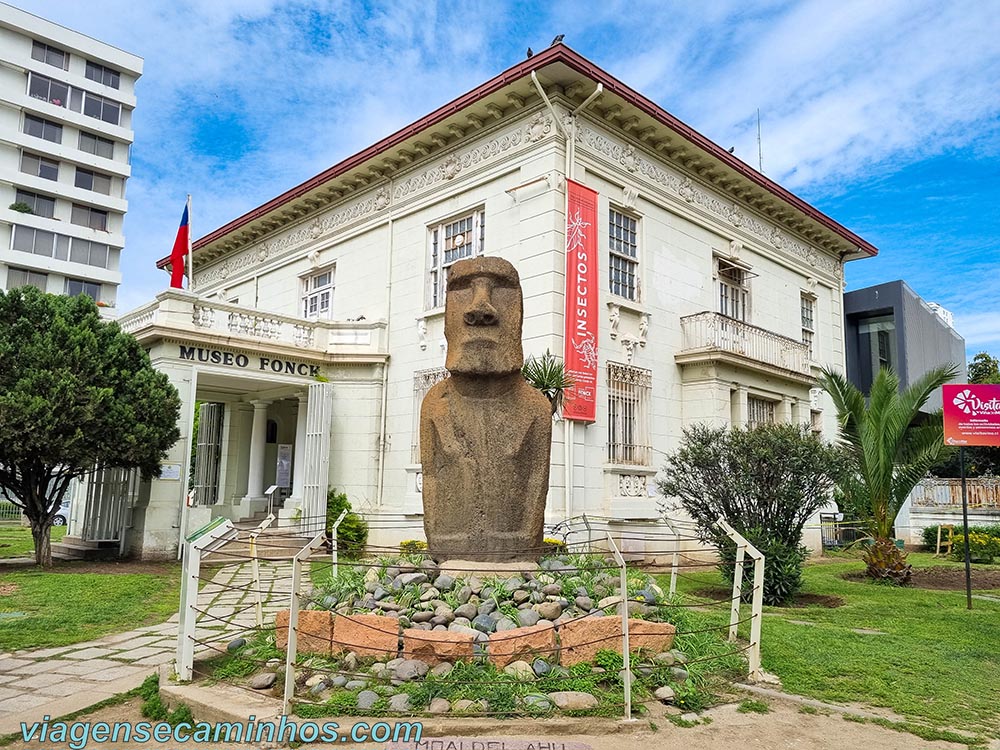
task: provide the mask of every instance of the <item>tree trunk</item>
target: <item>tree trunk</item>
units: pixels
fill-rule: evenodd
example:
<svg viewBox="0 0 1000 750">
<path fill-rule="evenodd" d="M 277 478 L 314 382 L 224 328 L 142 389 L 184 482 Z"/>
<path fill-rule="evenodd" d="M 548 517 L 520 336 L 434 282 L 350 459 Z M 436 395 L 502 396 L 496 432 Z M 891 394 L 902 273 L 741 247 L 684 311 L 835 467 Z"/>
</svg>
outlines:
<svg viewBox="0 0 1000 750">
<path fill-rule="evenodd" d="M 46 521 L 41 521 L 31 520 L 31 528 L 35 551 L 35 557 L 36 565 L 48 568 L 52 566 L 50 533 L 51 523 L 46 517 Z"/>
</svg>

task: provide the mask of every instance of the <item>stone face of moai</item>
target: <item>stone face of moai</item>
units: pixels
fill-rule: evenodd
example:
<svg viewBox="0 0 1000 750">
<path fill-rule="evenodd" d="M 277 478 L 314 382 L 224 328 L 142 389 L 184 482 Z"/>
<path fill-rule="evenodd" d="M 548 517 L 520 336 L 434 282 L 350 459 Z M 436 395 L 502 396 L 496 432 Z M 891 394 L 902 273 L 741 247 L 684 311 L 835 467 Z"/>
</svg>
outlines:
<svg viewBox="0 0 1000 750">
<path fill-rule="evenodd" d="M 534 561 L 541 555 L 551 439 L 551 407 L 546 397 L 526 383 L 520 372 L 523 361 L 521 341 L 523 305 L 518 273 L 508 261 L 493 257 L 482 257 L 456 262 L 450 269 L 446 295 L 445 334 L 448 344 L 446 366 L 452 376 L 432 387 L 421 407 L 420 436 L 423 488 L 424 526 L 431 556 L 439 561 L 456 560 L 491 562 Z"/>
</svg>

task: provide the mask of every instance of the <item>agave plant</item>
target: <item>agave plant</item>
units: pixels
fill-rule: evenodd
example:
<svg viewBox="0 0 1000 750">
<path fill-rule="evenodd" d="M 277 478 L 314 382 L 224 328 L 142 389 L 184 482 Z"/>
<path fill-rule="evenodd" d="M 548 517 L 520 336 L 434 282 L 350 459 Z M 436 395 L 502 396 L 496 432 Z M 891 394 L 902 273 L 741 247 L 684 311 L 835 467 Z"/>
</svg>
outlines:
<svg viewBox="0 0 1000 750">
<path fill-rule="evenodd" d="M 882 368 L 875 377 L 868 398 L 839 372 L 824 369 L 819 379 L 820 384 L 830 395 L 837 411 L 841 437 L 853 464 L 853 475 L 840 487 L 852 507 L 860 512 L 874 543 L 867 550 L 864 557 L 870 577 L 905 583 L 909 578 L 909 566 L 905 564 L 905 555 L 893 542 L 893 527 L 897 513 L 916 483 L 924 477 L 943 449 L 943 429 L 940 414 L 920 423 L 919 411 L 936 389 L 956 376 L 958 369 L 952 365 L 930 370 L 901 392 L 898 378 L 890 369 Z"/>
<path fill-rule="evenodd" d="M 573 381 L 567 376 L 563 361 L 548 350 L 540 357 L 529 356 L 522 367 L 522 375 L 529 384 L 543 393 L 549 400 L 553 416 L 562 405 L 564 392 L 573 386 Z"/>
</svg>

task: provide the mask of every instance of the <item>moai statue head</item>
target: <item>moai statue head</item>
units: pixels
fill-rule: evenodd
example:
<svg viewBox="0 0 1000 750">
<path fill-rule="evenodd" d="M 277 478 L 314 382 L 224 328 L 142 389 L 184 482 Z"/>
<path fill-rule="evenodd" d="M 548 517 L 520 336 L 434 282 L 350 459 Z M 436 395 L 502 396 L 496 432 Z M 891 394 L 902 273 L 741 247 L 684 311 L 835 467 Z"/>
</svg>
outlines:
<svg viewBox="0 0 1000 750">
<path fill-rule="evenodd" d="M 445 334 L 448 344 L 446 367 L 454 375 L 476 377 L 494 377 L 518 372 L 524 363 L 521 340 L 523 309 L 523 301 L 518 273 L 508 261 L 495 257 L 478 257 L 456 262 L 450 267 L 447 282 L 445 322 Z"/>
</svg>

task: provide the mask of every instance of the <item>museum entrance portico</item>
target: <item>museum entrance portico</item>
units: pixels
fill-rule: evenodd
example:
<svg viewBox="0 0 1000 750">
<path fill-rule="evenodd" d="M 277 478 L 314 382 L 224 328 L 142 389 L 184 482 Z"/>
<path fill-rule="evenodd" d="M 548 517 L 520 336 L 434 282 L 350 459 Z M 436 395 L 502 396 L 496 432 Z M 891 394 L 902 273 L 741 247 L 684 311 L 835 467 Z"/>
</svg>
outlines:
<svg viewBox="0 0 1000 750">
<path fill-rule="evenodd" d="M 322 528 L 331 476 L 331 446 L 354 439 L 338 431 L 334 414 L 360 398 L 366 406 L 379 406 L 386 362 L 384 321 L 317 321 L 265 313 L 259 310 L 202 298 L 178 289 L 161 293 L 154 302 L 122 318 L 120 324 L 147 348 L 154 368 L 166 374 L 181 397 L 180 438 L 161 465 L 160 476 L 139 486 L 126 547 L 145 559 L 175 555 L 181 538 L 218 516 L 241 522 L 274 513 L 280 525 L 293 527 L 309 537 Z M 366 486 L 365 463 L 361 461 L 354 476 L 338 471 L 337 482 L 353 481 Z M 378 412 L 367 422 L 379 424 Z"/>
</svg>

